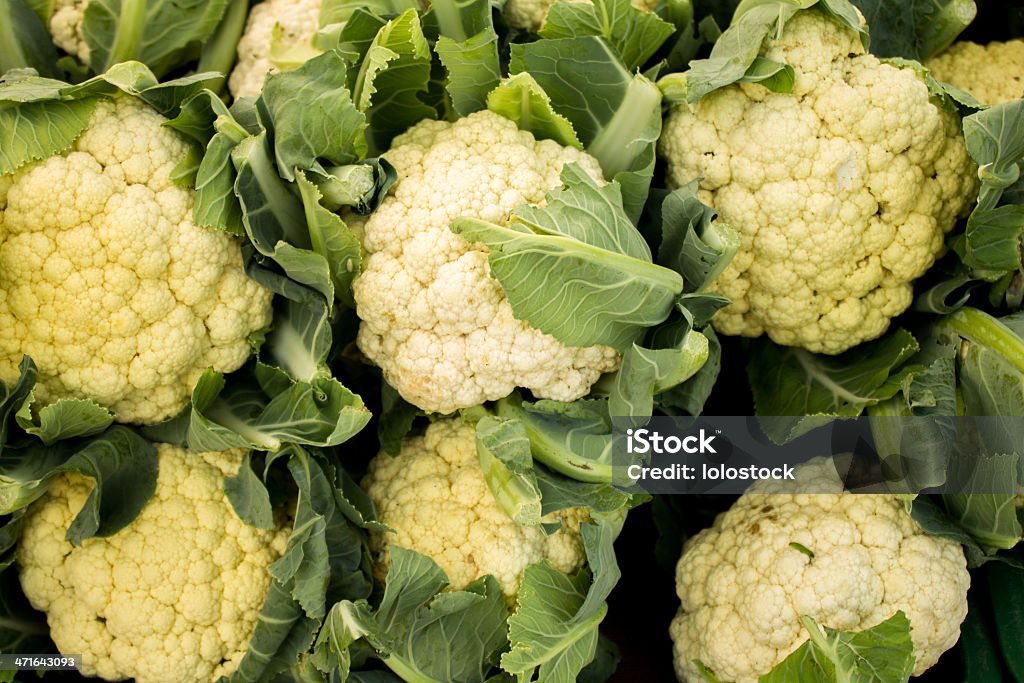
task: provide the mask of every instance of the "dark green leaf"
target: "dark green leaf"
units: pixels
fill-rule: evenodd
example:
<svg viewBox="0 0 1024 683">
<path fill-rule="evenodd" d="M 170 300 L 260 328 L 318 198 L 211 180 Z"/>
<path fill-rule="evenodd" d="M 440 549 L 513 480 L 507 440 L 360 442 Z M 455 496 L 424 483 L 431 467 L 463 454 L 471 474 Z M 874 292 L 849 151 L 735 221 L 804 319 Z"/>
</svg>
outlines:
<svg viewBox="0 0 1024 683">
<path fill-rule="evenodd" d="M 617 181 L 621 186 L 626 214 L 634 221 L 638 219 L 647 197 L 655 160 L 655 145 L 661 131 L 661 96 L 657 87 L 643 76 L 633 74 L 623 66 L 611 49 L 602 39 L 592 36 L 582 36 L 577 38 L 549 39 L 512 47 L 510 73 L 528 72 L 550 98 L 555 111 L 569 120 L 588 152 L 598 159 L 606 178 Z M 579 83 L 586 83 L 588 87 L 580 88 Z"/>
<path fill-rule="evenodd" d="M 783 347 L 764 340 L 758 340 L 750 345 L 748 372 L 755 403 L 755 410 L 767 435 L 778 443 L 785 443 L 817 426 L 827 423 L 838 417 L 852 417 L 860 415 L 864 408 L 896 395 L 907 373 L 918 368 L 905 365 L 919 348 L 915 339 L 903 329 L 898 330 L 874 342 L 863 344 L 837 356 L 816 355 L 795 347 Z"/>
<path fill-rule="evenodd" d="M 59 77 L 59 71 L 56 66 L 57 54 L 43 21 L 24 0 L 0 0 L 0 75 L 15 68 L 31 68 L 43 76 L 52 77 Z"/>
<path fill-rule="evenodd" d="M 974 0 L 915 0 L 908 2 L 904 0 L 851 0 L 863 13 L 869 27 L 871 52 L 881 57 L 902 57 L 923 61 L 937 54 L 950 45 L 975 17 L 976 11 Z"/>
<path fill-rule="evenodd" d="M 91 0 L 86 4 L 81 30 L 85 41 L 89 48 L 89 66 L 97 73 L 103 73 L 115 64 L 131 60 L 140 61 L 161 76 L 195 55 L 199 44 L 209 38 L 217 28 L 227 6 L 227 0 L 179 0 L 175 2 L 168 0 Z"/>
</svg>

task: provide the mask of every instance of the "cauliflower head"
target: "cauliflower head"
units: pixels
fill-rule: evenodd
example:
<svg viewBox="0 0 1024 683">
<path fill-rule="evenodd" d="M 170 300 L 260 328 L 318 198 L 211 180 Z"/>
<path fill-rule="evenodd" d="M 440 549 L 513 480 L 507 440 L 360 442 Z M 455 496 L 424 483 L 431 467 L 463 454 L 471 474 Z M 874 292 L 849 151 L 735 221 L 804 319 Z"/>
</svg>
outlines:
<svg viewBox="0 0 1024 683">
<path fill-rule="evenodd" d="M 262 89 L 266 76 L 276 71 L 271 60 L 271 48 L 274 41 L 274 26 L 279 26 L 278 40 L 288 47 L 300 47 L 309 44 L 319 27 L 321 0 L 267 0 L 253 6 L 249 14 L 244 31 L 237 45 L 237 62 L 228 79 L 228 88 L 235 98 L 258 96 Z"/>
<path fill-rule="evenodd" d="M 374 573 L 383 580 L 389 567 L 389 548 L 396 545 L 431 557 L 448 574 L 451 589 L 460 590 L 480 577 L 490 574 L 496 578 L 507 600 L 512 601 L 518 592 L 521 575 L 528 566 L 546 559 L 560 572 L 571 573 L 583 566 L 585 559 L 579 524 L 588 519 L 584 509 L 564 510 L 546 517 L 545 522 L 555 522 L 561 517 L 562 528 L 548 536 L 540 527 L 520 527 L 500 509 L 484 478 L 476 448 L 474 427 L 455 418 L 432 422 L 424 435 L 407 438 L 398 457 L 382 452 L 372 460 L 362 485 L 377 508 L 380 522 L 395 531 L 387 534 L 371 533 L 370 546 L 375 558 Z"/>
<path fill-rule="evenodd" d="M 512 210 L 523 204 L 540 204 L 546 192 L 560 185 L 562 165 L 574 161 L 597 180 L 603 178 L 597 161 L 584 153 L 549 140 L 537 140 L 500 115 L 484 110 L 454 122 L 422 121 L 395 139 L 385 157 L 397 170 L 399 181 L 369 219 L 352 218 L 350 224 L 361 235 L 366 254 L 363 271 L 354 281 L 354 295 L 361 324 L 357 339 L 360 350 L 383 370 L 385 378 L 406 400 L 424 410 L 445 413 L 504 397 L 519 385 L 542 397 L 570 402 L 586 394 L 600 375 L 618 367 L 619 356 L 611 347 L 570 348 L 515 317 L 499 282 L 490 276 L 487 248 L 450 231 L 450 221 L 462 215 L 505 225 Z"/>
<path fill-rule="evenodd" d="M 899 69 L 865 53 L 856 33 L 817 11 L 804 11 L 788 21 L 779 40 L 767 41 L 764 57 L 794 66 L 797 80 L 791 94 L 772 93 L 759 84 L 731 85 L 705 96 L 693 110 L 678 105 L 668 115 L 659 146 L 672 185 L 679 186 L 699 178 L 701 199 L 719 211 L 720 219 L 741 232 L 741 249 L 713 286 L 734 302 L 713 318 L 715 329 L 729 335 L 758 336 L 765 333 L 775 342 L 833 355 L 884 333 L 892 317 L 907 309 L 912 299 L 912 281 L 924 273 L 943 250 L 943 236 L 968 207 L 978 183 L 955 116 L 931 100 L 925 83 L 910 69 Z"/>
<path fill-rule="evenodd" d="M 925 534 L 898 499 L 890 495 L 844 493 L 831 459 L 817 459 L 796 469 L 796 487 L 808 493 L 778 493 L 778 481 L 755 484 L 725 513 L 687 542 L 676 569 L 676 585 L 681 607 L 670 627 L 677 676 L 688 683 L 704 681 L 692 662 L 698 659 L 723 679 L 740 683 L 755 683 L 808 639 L 798 618 L 807 614 L 823 625 L 844 631 L 858 631 L 873 627 L 902 610 L 910 621 L 915 660 L 913 675 L 920 675 L 958 640 L 960 624 L 967 614 L 966 596 L 970 581 L 962 548 L 954 541 Z M 813 552 L 812 557 L 793 546 L 793 542 Z"/>
<path fill-rule="evenodd" d="M 36 397 L 45 404 L 64 397 L 86 397 L 112 410 L 120 422 L 152 424 L 176 414 L 186 403 L 195 382 L 206 367 L 227 373 L 240 367 L 251 353 L 249 335 L 270 324 L 272 293 L 245 276 L 239 243 L 230 235 L 196 226 L 192 220 L 193 192 L 173 184 L 170 173 L 187 152 L 187 143 L 174 131 L 163 126 L 165 119 L 136 98 L 124 96 L 98 102 L 86 128 L 68 152 L 26 165 L 0 180 L 0 381 L 16 382 L 23 353 L 31 357 L 39 369 Z"/>
<path fill-rule="evenodd" d="M 247 526 L 236 514 L 222 489 L 223 476 L 237 474 L 244 450 L 198 453 L 158 443 L 159 473 L 155 494 L 131 524 L 109 538 L 90 538 L 77 548 L 63 538 L 92 490 L 92 480 L 73 472 L 57 477 L 46 494 L 29 507 L 18 555 L 22 588 L 34 608 L 46 612 L 51 635 L 61 653 L 83 653 L 83 673 L 113 681 L 135 677 L 137 683 L 205 683 L 233 673 L 245 654 L 271 580 L 267 567 L 285 551 L 288 529 L 261 530 Z"/>
<path fill-rule="evenodd" d="M 83 64 L 90 64 L 90 50 L 83 33 L 83 25 L 86 8 L 90 0 L 54 0 L 51 6 L 49 28 L 54 44 L 71 55 L 77 57 Z"/>
<path fill-rule="evenodd" d="M 942 53 L 927 61 L 925 65 L 938 80 L 944 81 L 970 93 L 981 102 L 993 105 L 1024 97 L 1024 40 L 1018 39 L 1005 42 L 994 41 L 985 45 L 981 45 L 968 41 L 957 42 Z"/>
<path fill-rule="evenodd" d="M 548 13 L 557 0 L 507 0 L 504 5 L 503 12 L 505 19 L 509 26 L 534 32 L 540 29 L 546 21 Z M 658 0 L 631 0 L 632 6 L 645 11 L 653 11 L 658 4 Z M 591 2 L 591 0 L 568 0 L 572 2 Z"/>
</svg>

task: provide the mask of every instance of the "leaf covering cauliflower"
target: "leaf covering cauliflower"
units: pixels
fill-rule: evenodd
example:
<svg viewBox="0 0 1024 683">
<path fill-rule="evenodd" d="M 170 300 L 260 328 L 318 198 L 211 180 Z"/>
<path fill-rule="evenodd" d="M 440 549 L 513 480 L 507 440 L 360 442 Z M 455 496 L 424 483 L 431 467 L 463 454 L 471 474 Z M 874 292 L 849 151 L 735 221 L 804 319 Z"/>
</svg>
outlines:
<svg viewBox="0 0 1024 683">
<path fill-rule="evenodd" d="M 574 161 L 596 180 L 601 178 L 600 166 L 590 155 L 548 140 L 538 140 L 498 114 L 483 110 L 452 123 L 424 120 L 396 138 L 384 157 L 396 168 L 399 180 L 377 210 L 365 222 L 354 217 L 350 226 L 360 234 L 367 254 L 363 271 L 354 281 L 354 295 L 361 324 L 357 340 L 362 353 L 382 368 L 386 380 L 408 401 L 424 410 L 445 413 L 504 397 L 520 385 L 542 397 L 571 402 L 585 394 L 602 373 L 617 368 L 620 356 L 610 347 L 571 348 L 516 318 L 499 282 L 490 276 L 487 248 L 450 231 L 449 225 L 456 217 L 469 217 L 506 225 L 510 211 L 523 204 L 539 204 L 547 191 L 559 186 L 562 165 Z"/>
<path fill-rule="evenodd" d="M 902 502 L 889 495 L 844 493 L 831 459 L 817 459 L 797 468 L 795 487 L 809 493 L 781 493 L 777 482 L 757 483 L 709 527 L 688 541 L 677 566 L 676 581 L 681 607 L 670 628 L 678 678 L 693 683 L 704 680 L 693 661 L 698 659 L 722 680 L 754 683 L 808 639 L 798 618 L 806 615 L 825 626 L 845 631 L 858 631 L 875 626 L 900 610 L 909 618 L 914 649 L 914 675 L 920 675 L 959 639 L 959 625 L 967 614 L 966 596 L 970 581 L 962 548 L 955 542 L 926 534 L 905 510 Z"/>
<path fill-rule="evenodd" d="M 76 548 L 63 537 L 92 490 L 93 481 L 76 473 L 61 474 L 27 514 L 18 558 L 22 588 L 34 607 L 46 612 L 52 638 L 61 652 L 83 654 L 83 673 L 113 681 L 134 677 L 137 683 L 168 683 L 207 682 L 232 673 L 245 654 L 270 583 L 269 565 L 284 552 L 288 529 L 261 530 L 248 526 L 237 517 L 223 490 L 223 476 L 236 474 L 243 457 L 243 450 L 197 453 L 158 443 L 159 472 L 155 494 L 131 524 L 108 538 L 93 537 Z"/>
<path fill-rule="evenodd" d="M 1024 97 L 1024 40 L 1017 39 L 1004 42 L 994 41 L 985 45 L 964 41 L 956 43 L 943 52 L 925 63 L 934 77 L 968 92 L 984 104 L 997 104 Z"/>
<path fill-rule="evenodd" d="M 228 79 L 229 90 L 235 98 L 257 96 L 262 89 L 266 76 L 275 71 L 271 56 L 272 48 L 276 41 L 286 48 L 301 48 L 309 45 L 319 26 L 321 0 L 267 0 L 254 5 L 249 14 L 244 32 L 237 46 L 238 60 Z M 275 37 L 275 26 L 279 32 Z"/>
<path fill-rule="evenodd" d="M 474 427 L 455 418 L 431 423 L 424 435 L 407 438 L 398 457 L 381 452 L 372 462 L 362 485 L 378 509 L 380 522 L 394 530 L 394 534 L 371 534 L 370 546 L 376 557 L 375 574 L 383 580 L 389 566 L 389 548 L 395 546 L 410 549 L 432 558 L 447 573 L 452 590 L 461 590 L 483 575 L 494 575 L 507 599 L 513 599 L 518 592 L 521 575 L 528 566 L 546 559 L 556 569 L 567 574 L 578 570 L 586 561 L 579 526 L 587 518 L 584 509 L 571 509 L 560 512 L 563 528 L 548 536 L 540 527 L 520 527 L 502 511 L 490 490 L 482 472 L 476 447 Z M 557 522 L 555 518 L 545 518 L 544 522 Z"/>
<path fill-rule="evenodd" d="M 503 9 L 504 16 L 510 27 L 536 31 L 542 27 L 546 20 L 551 7 L 555 4 L 556 0 L 506 0 Z M 657 0 L 632 0 L 631 4 L 636 8 L 652 12 L 658 4 Z M 568 0 L 572 2 L 588 2 L 591 0 Z"/>
<path fill-rule="evenodd" d="M 189 150 L 179 134 L 162 125 L 166 120 L 135 97 L 122 96 L 97 102 L 88 124 L 68 152 L 23 166 L 0 181 L 0 380 L 13 384 L 19 376 L 18 365 L 24 353 L 40 368 L 36 397 L 45 404 L 64 397 L 86 397 L 112 410 L 121 422 L 152 424 L 172 416 L 186 404 L 194 383 L 207 366 L 224 373 L 239 368 L 251 353 L 249 335 L 270 324 L 272 294 L 245 275 L 239 243 L 228 234 L 198 227 L 192 221 L 193 192 L 172 183 L 172 171 Z"/>
<path fill-rule="evenodd" d="M 791 93 L 773 93 L 760 84 L 729 85 L 701 98 L 694 111 L 679 105 L 670 112 L 658 148 L 667 162 L 670 185 L 679 186 L 700 178 L 701 199 L 718 210 L 721 220 L 741 232 L 742 247 L 713 287 L 734 302 L 715 316 L 714 325 L 722 333 L 756 337 L 765 332 L 775 342 L 833 355 L 884 333 L 891 318 L 905 310 L 912 300 L 912 281 L 924 273 L 943 250 L 943 238 L 972 198 L 977 183 L 956 116 L 932 101 L 924 81 L 911 69 L 901 69 L 868 55 L 855 32 L 816 10 L 800 12 L 786 23 L 780 39 L 767 41 L 762 56 L 794 67 L 795 83 Z"/>
</svg>

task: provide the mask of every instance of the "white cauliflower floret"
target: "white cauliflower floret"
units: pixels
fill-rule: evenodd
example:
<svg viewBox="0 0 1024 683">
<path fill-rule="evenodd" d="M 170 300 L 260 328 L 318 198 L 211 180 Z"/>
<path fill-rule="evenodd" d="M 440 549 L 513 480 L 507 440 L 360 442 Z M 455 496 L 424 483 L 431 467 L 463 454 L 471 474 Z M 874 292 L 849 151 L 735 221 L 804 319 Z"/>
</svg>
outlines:
<svg viewBox="0 0 1024 683">
<path fill-rule="evenodd" d="M 808 615 L 820 624 L 843 631 L 859 631 L 873 627 L 902 610 L 910 622 L 915 655 L 913 675 L 920 675 L 957 641 L 967 610 L 966 596 L 970 581 L 962 548 L 951 540 L 927 535 L 893 495 L 845 493 L 831 459 L 817 459 L 798 468 L 789 489 L 807 493 L 779 493 L 779 482 L 757 483 L 712 524 L 687 542 L 675 573 L 681 607 L 670 628 L 677 676 L 688 683 L 704 681 L 693 661 L 698 659 L 721 679 L 741 683 L 755 683 L 809 638 L 798 618 Z"/>
<path fill-rule="evenodd" d="M 1024 40 L 1018 39 L 1004 42 L 996 41 L 981 45 L 968 41 L 957 42 L 942 53 L 927 61 L 925 65 L 936 79 L 943 81 L 968 92 L 981 102 L 994 105 L 1024 97 Z"/>
<path fill-rule="evenodd" d="M 92 491 L 93 481 L 74 472 L 59 475 L 45 495 L 29 508 L 18 553 L 22 588 L 34 608 L 46 612 L 52 639 L 62 653 L 82 653 L 82 673 L 110 680 L 135 679 L 137 683 L 205 683 L 233 673 L 246 652 L 271 581 L 268 566 L 283 553 L 289 536 L 286 527 L 263 531 L 246 525 L 235 513 L 223 490 L 223 476 L 237 473 L 245 451 L 198 453 L 158 443 L 159 472 L 155 494 L 132 523 L 111 537 L 87 539 L 79 548 L 64 539 L 66 531 Z"/>
<path fill-rule="evenodd" d="M 321 0 L 267 0 L 253 6 L 249 14 L 244 32 L 237 45 L 238 60 L 228 79 L 229 90 L 235 98 L 257 96 L 261 92 L 266 76 L 276 71 L 271 61 L 271 50 L 275 25 L 279 27 L 279 39 L 284 47 L 299 47 L 310 44 L 319 26 Z"/>
<path fill-rule="evenodd" d="M 510 27 L 536 31 L 542 27 L 551 8 L 555 4 L 555 0 L 507 0 L 504 5 L 503 12 L 506 21 Z M 647 11 L 653 11 L 658 4 L 658 0 L 631 0 L 631 4 L 636 8 Z M 591 2 L 591 0 L 569 0 L 573 2 Z"/>
<path fill-rule="evenodd" d="M 375 556 L 375 575 L 383 580 L 390 564 L 389 548 L 393 546 L 409 549 L 431 557 L 447 573 L 451 588 L 457 590 L 488 574 L 496 578 L 507 600 L 511 601 L 518 592 L 520 579 L 527 566 L 546 559 L 559 571 L 570 573 L 579 569 L 585 560 L 579 525 L 587 519 L 585 509 L 562 510 L 545 518 L 545 522 L 561 521 L 563 527 L 549 536 L 539 527 L 520 527 L 502 511 L 485 481 L 476 448 L 474 427 L 454 418 L 432 423 L 423 435 L 406 439 L 398 456 L 381 453 L 372 461 L 362 485 L 377 508 L 380 522 L 393 529 L 394 533 L 371 533 L 370 546 Z"/>
<path fill-rule="evenodd" d="M 85 12 L 89 0 L 54 0 L 49 25 L 50 30 L 54 44 L 88 65 L 90 56 L 90 49 L 84 38 L 82 28 Z"/>
<path fill-rule="evenodd" d="M 382 368 L 385 378 L 406 400 L 424 410 L 445 413 L 504 397 L 517 386 L 530 388 L 537 396 L 570 402 L 586 394 L 601 373 L 617 368 L 619 355 L 609 347 L 570 348 L 515 317 L 500 284 L 489 275 L 488 249 L 450 231 L 449 224 L 460 215 L 506 225 L 510 211 L 523 204 L 540 204 L 546 191 L 559 186 L 563 164 L 576 162 L 595 179 L 602 179 L 598 162 L 584 153 L 548 140 L 538 141 L 495 112 L 481 111 L 453 123 L 424 120 L 396 139 L 385 157 L 397 170 L 399 180 L 389 195 L 369 219 L 352 218 L 351 226 L 361 233 L 367 255 L 362 273 L 354 281 L 354 294 L 361 323 L 357 341 L 362 353 Z"/>
<path fill-rule="evenodd" d="M 789 20 L 779 41 L 768 41 L 764 57 L 793 65 L 797 79 L 792 94 L 772 93 L 758 84 L 732 85 L 705 96 L 693 110 L 677 105 L 668 116 L 658 148 L 668 163 L 669 184 L 679 186 L 700 178 L 700 198 L 718 210 L 721 220 L 741 232 L 741 249 L 713 286 L 734 302 L 712 319 L 719 332 L 749 336 L 767 334 L 775 342 L 833 355 L 884 333 L 892 317 L 907 309 L 912 299 L 912 281 L 923 274 L 943 250 L 943 236 L 968 207 L 978 183 L 955 115 L 930 100 L 926 84 L 910 69 L 899 69 L 866 54 L 855 32 L 818 12 L 809 10 Z"/>
<path fill-rule="evenodd" d="M 270 324 L 272 293 L 245 276 L 239 243 L 226 233 L 198 227 L 192 222 L 193 192 L 173 185 L 170 174 L 189 149 L 177 132 L 163 126 L 165 119 L 136 98 L 125 96 L 98 102 L 87 127 L 68 152 L 19 168 L 12 176 L 0 176 L 0 366 L 0 381 L 16 382 L 22 355 L 29 355 L 40 369 L 35 396 L 45 404 L 63 397 L 87 397 L 112 410 L 120 422 L 151 424 L 172 416 L 186 404 L 196 380 L 207 366 L 224 373 L 238 369 L 250 355 L 249 334 Z"/>
</svg>

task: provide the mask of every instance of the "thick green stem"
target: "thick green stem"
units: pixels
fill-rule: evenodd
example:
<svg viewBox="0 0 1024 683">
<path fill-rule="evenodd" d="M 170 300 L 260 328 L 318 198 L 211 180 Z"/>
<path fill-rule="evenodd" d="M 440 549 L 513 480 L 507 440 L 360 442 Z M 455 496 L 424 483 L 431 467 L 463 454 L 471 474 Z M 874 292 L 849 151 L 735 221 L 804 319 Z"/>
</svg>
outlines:
<svg viewBox="0 0 1024 683">
<path fill-rule="evenodd" d="M 441 35 L 458 43 L 465 42 L 469 37 L 465 31 L 456 0 L 439 0 L 430 4 L 438 23 Z"/>
<path fill-rule="evenodd" d="M 215 33 L 204 47 L 198 65 L 197 72 L 213 71 L 222 74 L 222 78 L 211 84 L 210 88 L 218 93 L 222 91 L 227 76 L 235 63 L 237 52 L 237 44 L 243 32 L 248 12 L 249 5 L 248 0 L 231 0 L 225 13 Z"/>
<path fill-rule="evenodd" d="M 629 143 L 642 138 L 651 125 L 652 116 L 661 117 L 661 92 L 655 84 L 640 75 L 632 79 L 627 89 L 621 106 L 615 113 L 608 125 L 599 133 L 586 150 L 598 159 L 606 177 L 611 178 L 620 172 L 629 170 L 637 155 L 635 147 Z"/>
<path fill-rule="evenodd" d="M 971 342 L 979 343 L 991 348 L 1015 367 L 1019 371 L 1024 373 L 1024 341 L 994 317 L 974 308 L 964 308 L 945 318 L 945 323 L 953 330 Z"/>
<path fill-rule="evenodd" d="M 142 61 L 141 49 L 142 37 L 145 24 L 147 4 L 144 0 L 124 0 L 119 14 L 114 42 L 110 50 L 107 65 L 91 65 L 98 71 L 104 71 L 114 64 L 131 60 L 137 60 Z"/>
</svg>

